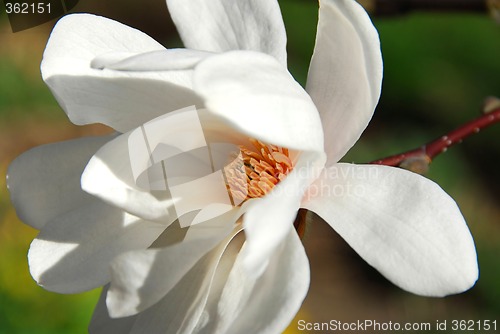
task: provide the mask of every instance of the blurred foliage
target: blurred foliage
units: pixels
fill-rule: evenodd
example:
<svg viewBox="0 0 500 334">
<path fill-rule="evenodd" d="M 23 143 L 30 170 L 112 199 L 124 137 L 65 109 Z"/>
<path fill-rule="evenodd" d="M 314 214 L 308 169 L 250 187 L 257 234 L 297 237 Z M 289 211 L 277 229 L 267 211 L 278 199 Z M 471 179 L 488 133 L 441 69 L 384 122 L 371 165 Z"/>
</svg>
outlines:
<svg viewBox="0 0 500 334">
<path fill-rule="evenodd" d="M 380 34 L 384 59 L 384 78 L 382 98 L 372 122 L 362 138 L 343 160 L 362 163 L 416 147 L 476 116 L 483 99 L 489 95 L 499 95 L 500 53 L 500 27 L 487 17 L 472 15 L 440 15 L 421 14 L 395 18 L 373 20 Z M 342 241 L 331 231 L 321 234 L 310 234 L 317 239 L 306 243 L 308 253 L 325 257 L 311 262 L 313 281 L 310 293 L 298 317 L 314 321 L 327 321 L 332 318 L 352 317 L 362 319 L 376 316 L 385 309 L 393 321 L 440 320 L 466 315 L 479 319 L 493 319 L 500 314 L 500 268 L 498 261 L 500 250 L 500 186 L 497 164 L 500 156 L 499 130 L 497 126 L 485 131 L 438 157 L 431 167 L 428 177 L 440 184 L 458 203 L 472 231 L 477 245 L 481 276 L 477 286 L 463 295 L 442 299 L 431 299 L 409 295 L 388 284 L 346 247 L 342 248 Z M 72 296 L 63 296 L 47 292 L 35 284 L 28 273 L 26 253 L 37 231 L 20 223 L 10 205 L 4 181 L 7 166 L 14 157 L 27 148 L 52 140 L 52 133 L 57 132 L 65 116 L 40 78 L 39 64 L 51 24 L 14 34 L 9 31 L 5 14 L 0 17 L 0 141 L 9 145 L 0 146 L 0 262 L 0 333 L 84 333 L 93 309 L 98 291 Z M 313 51 L 317 19 L 316 1 L 280 0 L 288 35 L 289 66 L 299 83 L 305 84 L 309 60 Z M 165 19 L 165 27 L 161 25 L 166 9 L 163 1 L 155 5 L 163 17 L 150 20 L 132 1 L 124 1 L 120 10 L 98 1 L 82 0 L 75 10 L 105 14 L 116 13 L 115 18 L 144 30 L 170 47 L 180 45 L 172 25 Z M 34 137 L 22 129 L 27 122 L 45 124 L 53 121 L 54 127 L 39 126 Z M 34 139 L 28 142 L 22 140 L 27 136 Z M 74 137 L 80 132 L 71 130 Z"/>
<path fill-rule="evenodd" d="M 17 65 L 10 59 L 3 57 L 0 60 L 0 73 L 2 73 L 2 79 L 0 82 L 0 90 L 2 93 L 2 98 L 0 101 L 0 116 L 4 121 L 8 121 L 10 117 L 19 117 L 19 113 L 25 111 L 31 113 L 35 109 L 39 109 L 41 105 L 53 104 L 53 99 L 47 91 L 47 88 L 43 86 L 37 81 L 33 82 L 32 78 L 17 67 Z M 19 109 L 18 112 L 13 112 L 12 108 Z"/>
</svg>

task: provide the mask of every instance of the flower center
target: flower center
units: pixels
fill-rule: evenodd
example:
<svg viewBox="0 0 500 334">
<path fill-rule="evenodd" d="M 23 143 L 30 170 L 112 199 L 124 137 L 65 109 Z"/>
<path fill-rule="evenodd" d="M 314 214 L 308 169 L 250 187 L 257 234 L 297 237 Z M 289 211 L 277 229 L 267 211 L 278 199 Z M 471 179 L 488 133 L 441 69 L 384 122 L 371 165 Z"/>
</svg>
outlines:
<svg viewBox="0 0 500 334">
<path fill-rule="evenodd" d="M 292 171 L 293 165 L 289 155 L 288 149 L 273 145 L 265 144 L 253 138 L 249 139 L 253 146 L 252 148 L 240 146 L 240 154 L 225 168 L 225 172 L 228 188 L 235 204 L 240 204 L 248 199 L 261 197 L 265 195 L 269 192 Z"/>
</svg>

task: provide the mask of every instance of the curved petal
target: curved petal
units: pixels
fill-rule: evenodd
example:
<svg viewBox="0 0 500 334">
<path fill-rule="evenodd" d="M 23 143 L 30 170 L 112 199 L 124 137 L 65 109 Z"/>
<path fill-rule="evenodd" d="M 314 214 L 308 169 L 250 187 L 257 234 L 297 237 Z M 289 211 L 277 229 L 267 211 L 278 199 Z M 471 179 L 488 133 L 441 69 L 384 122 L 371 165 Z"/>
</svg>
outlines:
<svg viewBox="0 0 500 334">
<path fill-rule="evenodd" d="M 120 333 L 124 334 L 130 332 L 136 320 L 137 316 L 133 316 L 120 318 L 116 319 L 111 319 L 109 316 L 106 304 L 106 298 L 109 287 L 108 285 L 104 286 L 101 292 L 100 297 L 94 310 L 88 329 L 89 334 L 101 334 Z"/>
<path fill-rule="evenodd" d="M 64 213 L 89 204 L 92 197 L 82 191 L 80 184 L 80 178 L 84 168 L 91 156 L 103 145 L 110 140 L 112 136 L 82 138 L 58 143 L 39 146 L 24 153 L 13 161 L 9 167 L 7 174 L 7 186 L 10 192 L 11 200 L 20 219 L 27 224 L 37 229 L 41 229 L 47 222 Z"/>
<path fill-rule="evenodd" d="M 130 317 L 113 319 L 109 318 L 102 297 L 98 305 L 99 314 L 93 316 L 90 333 L 107 333 L 105 329 L 116 328 L 125 328 L 131 333 L 165 333 L 169 332 L 184 333 L 248 333 L 258 329 L 258 333 L 277 333 L 283 331 L 297 312 L 307 292 L 309 285 L 309 269 L 307 257 L 300 241 L 295 232 L 291 231 L 287 238 L 272 258 L 269 269 L 257 280 L 247 276 L 240 257 L 233 269 L 233 264 L 239 248 L 239 243 L 228 245 L 234 234 L 230 236 L 217 248 L 204 257 L 159 302 L 138 314 Z M 252 295 L 251 299 L 243 297 Z M 258 325 L 254 320 L 259 319 Z"/>
<path fill-rule="evenodd" d="M 320 173 L 326 159 L 322 154 L 304 152 L 300 157 L 292 172 L 285 179 L 275 186 L 271 192 L 261 199 L 249 204 L 249 208 L 244 217 L 244 224 L 247 243 L 242 253 L 244 264 L 249 274 L 257 277 L 263 273 L 276 249 L 293 228 L 293 223 L 296 217 L 304 193 L 308 187 Z"/>
<path fill-rule="evenodd" d="M 195 104 L 201 105 L 199 98 L 190 90 L 192 70 L 180 71 L 118 71 L 98 68 L 108 63 L 117 63 L 123 59 L 146 52 L 166 50 L 165 48 L 144 33 L 111 20 L 88 14 L 74 14 L 63 17 L 57 24 L 52 32 L 44 53 L 41 69 L 43 78 L 73 123 L 80 125 L 99 122 L 108 125 L 120 132 L 125 132 L 161 114 Z"/>
<path fill-rule="evenodd" d="M 134 316 L 127 318 L 135 319 L 133 329 L 129 332 L 134 333 L 193 333 L 198 321 L 203 317 L 202 312 L 206 304 L 209 292 L 222 283 L 217 281 L 220 275 L 216 275 L 216 270 L 229 272 L 238 250 L 241 245 L 232 241 L 241 230 L 241 225 L 235 228 L 231 234 L 214 249 L 202 257 L 166 295 L 162 294 L 159 302 Z M 95 316 L 96 327 L 104 328 L 115 322 L 122 322 L 121 318 L 110 319 L 107 312 L 103 315 Z M 110 303 L 112 296 L 108 296 L 108 306 Z M 114 312 L 110 306 L 110 313 Z"/>
<path fill-rule="evenodd" d="M 131 154 L 129 145 L 131 133 L 127 133 L 119 136 L 105 145 L 91 158 L 84 171 L 81 177 L 81 185 L 83 190 L 101 199 L 130 213 L 149 220 L 162 220 L 163 224 L 167 226 L 174 221 L 177 217 L 173 208 L 173 202 L 169 192 L 165 191 L 155 191 L 153 192 L 148 189 L 141 189 L 137 184 L 133 172 L 133 159 L 138 159 L 135 155 Z M 147 155 L 148 151 L 144 150 L 143 154 Z"/>
<path fill-rule="evenodd" d="M 184 43 L 186 48 L 218 52 L 234 50 L 250 50 L 263 52 L 273 56 L 277 59 L 286 67 L 286 32 L 277 0 L 258 0 L 254 1 L 240 0 L 214 0 L 210 1 L 196 0 L 192 1 L 178 0 L 167 0 L 169 11 Z"/>
<path fill-rule="evenodd" d="M 187 108 L 157 118 L 132 131 L 120 136 L 101 148 L 90 160 L 82 176 L 82 188 L 89 193 L 144 219 L 157 221 L 169 226 L 176 218 L 181 219 L 181 225 L 186 226 L 213 218 L 233 208 L 221 167 L 228 163 L 229 152 L 215 152 L 221 146 L 216 143 L 208 143 L 208 140 L 223 140 L 219 137 L 222 129 L 226 129 L 224 136 L 229 142 L 237 136 L 211 117 L 211 123 L 204 127 L 203 123 L 209 119 L 207 112 L 203 117 L 195 108 Z M 197 210 L 201 210 L 197 216 L 192 220 L 183 216 Z M 206 129 L 211 136 L 206 137 Z M 222 156 L 217 158 L 215 153 Z"/>
<path fill-rule="evenodd" d="M 28 256 L 31 274 L 38 284 L 48 290 L 63 293 L 75 293 L 89 290 L 106 284 L 110 279 L 109 265 L 112 260 L 121 253 L 149 247 L 160 234 L 166 228 L 162 225 L 142 220 L 136 217 L 129 215 L 118 209 L 107 205 L 95 198 L 91 203 L 66 213 L 47 223 L 31 245 Z"/>
<path fill-rule="evenodd" d="M 202 51 L 183 49 L 172 49 L 168 50 L 163 50 L 146 52 L 135 55 L 131 55 L 113 52 L 104 54 L 93 59 L 91 63 L 91 68 L 102 69 L 108 69 L 122 71 L 167 71 L 192 69 L 202 60 L 213 55 L 213 53 Z"/>
<path fill-rule="evenodd" d="M 233 227 L 240 214 L 240 210 L 232 210 L 234 211 L 205 223 L 190 227 L 182 241 L 164 248 L 160 248 L 131 252 L 117 257 L 112 264 L 112 276 L 111 285 L 107 299 L 108 308 L 112 317 L 118 317 L 129 316 L 143 311 L 156 303 L 166 295 L 187 273 L 199 260 L 224 239 L 233 231 L 229 239 L 242 229 L 239 227 Z M 203 267 L 210 267 L 207 262 Z M 206 261 L 213 261 L 209 257 Z M 208 270 L 215 270 L 215 267 Z"/>
<path fill-rule="evenodd" d="M 234 51 L 211 57 L 202 62 L 195 68 L 194 79 L 194 88 L 205 100 L 206 107 L 212 112 L 225 119 L 240 131 L 251 137 L 276 145 L 299 150 L 323 151 L 323 133 L 319 116 L 313 103 L 307 94 L 286 70 L 273 57 L 250 51 Z"/>
<path fill-rule="evenodd" d="M 260 278 L 250 277 L 244 268 L 243 257 L 238 257 L 225 285 L 220 297 L 206 307 L 215 317 L 209 318 L 206 326 L 202 329 L 201 333 L 280 333 L 284 331 L 298 311 L 308 291 L 310 278 L 309 265 L 306 253 L 296 232 L 292 229 L 272 256 L 269 266 Z"/>
<path fill-rule="evenodd" d="M 384 166 L 360 166 L 345 164 L 339 164 L 326 170 L 321 177 L 308 190 L 308 199 L 303 203 L 304 207 L 315 212 L 331 225 L 363 259 L 378 270 L 393 283 L 404 289 L 417 294 L 429 296 L 442 296 L 465 291 L 474 284 L 478 276 L 478 269 L 474 242 L 465 222 L 455 202 L 435 183 L 419 175 L 401 169 Z"/>
<path fill-rule="evenodd" d="M 141 313 L 133 329 L 132 334 L 153 333 L 168 333 L 172 332 L 189 334 L 198 332 L 199 322 L 206 321 L 205 314 L 203 310 L 206 304 L 209 293 L 214 287 L 223 282 L 215 282 L 220 277 L 216 274 L 216 270 L 228 271 L 234 262 L 234 259 L 241 245 L 239 240 L 233 241 L 240 228 L 238 228 L 216 248 L 199 261 L 183 279 L 157 304 Z"/>
<path fill-rule="evenodd" d="M 365 11 L 355 0 L 321 0 L 316 45 L 310 66 L 306 89 L 309 93 L 320 112 L 325 132 L 325 143 L 328 160 L 327 166 L 338 161 L 354 144 L 360 136 L 371 118 L 380 95 L 382 75 L 382 60 L 378 35 Z"/>
</svg>

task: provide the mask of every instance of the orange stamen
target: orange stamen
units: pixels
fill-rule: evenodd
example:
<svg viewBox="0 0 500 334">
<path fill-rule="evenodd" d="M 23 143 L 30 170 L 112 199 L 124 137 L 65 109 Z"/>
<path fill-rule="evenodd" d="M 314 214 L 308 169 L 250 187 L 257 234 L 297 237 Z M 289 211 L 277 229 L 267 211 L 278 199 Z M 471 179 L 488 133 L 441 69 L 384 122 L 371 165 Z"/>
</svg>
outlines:
<svg viewBox="0 0 500 334">
<path fill-rule="evenodd" d="M 275 145 L 269 145 L 255 139 L 249 139 L 254 148 L 240 146 L 240 152 L 239 159 L 234 160 L 230 165 L 225 168 L 226 176 L 228 187 L 232 197 L 240 204 L 247 199 L 261 197 L 268 193 L 293 170 L 293 164 L 289 156 L 289 150 Z"/>
</svg>

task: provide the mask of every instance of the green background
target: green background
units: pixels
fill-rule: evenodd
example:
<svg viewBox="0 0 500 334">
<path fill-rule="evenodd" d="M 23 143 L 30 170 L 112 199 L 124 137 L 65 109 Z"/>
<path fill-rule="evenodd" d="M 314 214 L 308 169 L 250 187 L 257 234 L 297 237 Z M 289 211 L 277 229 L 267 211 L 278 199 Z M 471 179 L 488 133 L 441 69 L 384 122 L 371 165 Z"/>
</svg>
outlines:
<svg viewBox="0 0 500 334">
<path fill-rule="evenodd" d="M 458 319 L 497 320 L 497 329 L 500 325 L 500 193 L 498 168 L 500 153 L 500 125 L 482 131 L 434 160 L 427 176 L 443 187 L 458 203 L 475 238 L 480 268 L 480 278 L 476 286 L 466 293 L 441 299 L 418 297 L 394 287 L 358 257 L 337 234 L 320 221 L 313 223 L 304 241 L 311 261 L 312 281 L 310 292 L 297 318 L 309 321 L 327 321 L 334 319 L 344 322 L 368 319 L 397 322 L 431 322 Z M 474 14 L 416 14 L 386 18 L 373 18 L 380 35 L 384 62 L 384 80 L 381 100 L 372 121 L 359 142 L 343 160 L 350 162 L 363 163 L 417 147 L 478 116 L 485 96 L 500 95 L 500 26 L 486 15 Z M 12 33 L 5 12 L 0 17 L 0 333 L 85 333 L 99 290 L 77 295 L 58 295 L 39 288 L 29 275 L 26 256 L 29 244 L 38 232 L 19 222 L 10 203 L 5 186 L 5 175 L 8 164 L 18 155 L 31 147 L 68 138 L 103 133 L 102 127 L 77 127 L 70 124 L 39 76 L 39 66 L 44 47 L 54 21 L 22 32 Z M 112 1 L 82 0 L 71 12 L 91 12 L 113 18 L 145 31 L 168 47 L 181 46 L 163 1 Z M 317 5 L 314 0 L 280 1 L 287 30 L 290 72 L 304 85 L 313 46 L 317 20 Z M 294 320 L 288 332 L 296 332 L 297 324 Z"/>
</svg>

